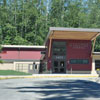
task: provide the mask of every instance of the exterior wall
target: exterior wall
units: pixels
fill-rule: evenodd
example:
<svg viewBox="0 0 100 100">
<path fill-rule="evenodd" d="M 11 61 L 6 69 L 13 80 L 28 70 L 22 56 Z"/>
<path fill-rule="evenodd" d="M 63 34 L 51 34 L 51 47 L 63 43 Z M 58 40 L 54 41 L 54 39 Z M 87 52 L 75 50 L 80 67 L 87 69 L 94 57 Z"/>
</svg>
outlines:
<svg viewBox="0 0 100 100">
<path fill-rule="evenodd" d="M 8 48 L 4 49 L 6 48 L 2 49 L 2 52 L 0 53 L 1 59 L 18 59 L 18 54 L 19 54 L 17 49 L 6 49 Z"/>
<path fill-rule="evenodd" d="M 12 49 L 4 48 L 1 54 L 0 53 L 1 59 L 22 59 L 27 60 L 25 59 L 32 60 L 40 60 L 41 54 L 41 50 L 27 49 L 14 49 L 10 48 Z"/>
<path fill-rule="evenodd" d="M 95 74 L 97 74 L 95 67 L 95 60 L 100 60 L 100 55 L 93 55 L 92 58 L 92 72 L 90 73 Z"/>
<path fill-rule="evenodd" d="M 33 64 L 33 62 L 18 62 L 6 63 L 0 64 L 0 70 L 14 70 L 22 72 L 31 73 L 29 71 L 29 67 L 32 73 L 39 73 L 39 66 L 40 62 L 38 61 L 34 63 L 37 65 L 37 69 L 35 71 L 33 67 L 34 67 Z"/>
<path fill-rule="evenodd" d="M 4 64 L 0 64 L 0 70 L 14 70 L 14 66 L 13 63 L 2 63 Z"/>
<path fill-rule="evenodd" d="M 89 41 L 85 40 L 87 41 L 83 40 L 85 41 L 79 40 L 53 40 L 52 42 L 53 44 L 53 41 L 65 41 L 66 42 L 67 54 L 66 59 L 67 59 L 66 63 L 67 61 L 67 67 L 66 65 L 67 70 L 71 70 L 72 67 L 72 70 L 77 71 L 91 71 L 92 67 L 92 63 L 91 50 L 92 46 L 91 41 Z M 88 59 L 89 60 L 89 64 L 70 64 L 70 59 Z M 51 67 L 51 65 L 52 61 L 51 63 L 52 53 L 52 46 L 51 48 L 51 52 L 50 55 L 51 53 L 50 57 L 47 57 L 48 61 L 47 66 L 48 66 L 48 70 L 51 70 L 52 65 Z M 48 39 L 48 43 L 47 47 L 49 47 L 49 41 Z M 46 55 L 48 56 L 48 51 L 47 49 Z"/>
<path fill-rule="evenodd" d="M 41 51 L 43 51 L 46 49 L 44 48 L 45 49 L 41 48 L 3 48 L 1 53 L 0 54 L 1 59 L 5 61 L 4 62 L 3 64 L 0 64 L 0 70 L 15 70 L 23 72 L 40 73 L 39 72 L 39 67 L 41 55 Z M 36 69 L 34 67 L 33 69 L 33 62 L 35 62 L 36 66 L 35 65 Z M 32 67 L 30 67 L 31 65 Z"/>
<path fill-rule="evenodd" d="M 39 50 L 35 51 L 37 50 L 31 51 L 33 50 L 28 51 L 30 50 L 26 51 L 27 50 L 21 50 L 20 53 L 20 59 L 29 59 L 40 60 L 41 55 L 41 51 Z"/>
<path fill-rule="evenodd" d="M 37 66 L 36 70 L 34 67 L 36 66 L 33 66 L 33 62 L 14 62 L 14 70 L 22 72 L 30 73 L 34 74 L 32 73 L 39 73 L 39 66 L 40 62 L 38 61 L 34 63 L 36 64 L 34 65 L 38 65 Z"/>
<path fill-rule="evenodd" d="M 72 66 L 72 70 L 91 70 L 92 66 L 91 50 L 91 41 L 82 41 L 74 40 L 71 40 L 67 41 L 67 69 L 70 70 Z M 89 60 L 89 64 L 71 64 L 69 63 L 70 59 L 88 59 Z"/>
<path fill-rule="evenodd" d="M 46 45 L 47 46 L 46 53 L 47 65 L 47 70 L 51 70 L 51 62 L 52 50 L 52 44 L 51 46 L 50 57 L 48 57 L 49 49 L 49 44 L 50 42 L 49 39 Z"/>
</svg>

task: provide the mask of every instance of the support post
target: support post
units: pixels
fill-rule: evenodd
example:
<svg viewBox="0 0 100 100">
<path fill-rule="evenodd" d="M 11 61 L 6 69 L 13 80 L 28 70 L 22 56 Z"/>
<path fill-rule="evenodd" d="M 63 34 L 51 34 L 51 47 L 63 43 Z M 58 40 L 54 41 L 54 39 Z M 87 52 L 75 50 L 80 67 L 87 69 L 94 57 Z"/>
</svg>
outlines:
<svg viewBox="0 0 100 100">
<path fill-rule="evenodd" d="M 92 54 L 94 51 L 95 45 L 96 39 L 96 37 L 93 42 Z"/>
<path fill-rule="evenodd" d="M 48 57 L 50 57 L 51 47 L 52 42 L 52 38 L 50 38 L 49 49 L 48 53 Z"/>
<path fill-rule="evenodd" d="M 96 75 L 97 75 L 95 68 L 95 61 L 92 57 L 92 69 L 91 74 Z"/>
</svg>

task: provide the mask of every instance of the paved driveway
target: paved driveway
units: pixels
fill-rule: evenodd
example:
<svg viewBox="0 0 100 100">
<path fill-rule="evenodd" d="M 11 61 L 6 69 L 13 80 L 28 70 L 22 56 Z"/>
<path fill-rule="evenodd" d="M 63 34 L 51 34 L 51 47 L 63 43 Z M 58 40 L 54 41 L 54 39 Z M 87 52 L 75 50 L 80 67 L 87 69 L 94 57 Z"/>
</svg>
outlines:
<svg viewBox="0 0 100 100">
<path fill-rule="evenodd" d="M 55 79 L 57 78 L 49 79 L 41 79 L 37 78 L 39 79 L 12 79 L 4 80 L 0 80 L 0 100 L 100 100 L 100 84 L 86 80 L 74 79 Z"/>
</svg>

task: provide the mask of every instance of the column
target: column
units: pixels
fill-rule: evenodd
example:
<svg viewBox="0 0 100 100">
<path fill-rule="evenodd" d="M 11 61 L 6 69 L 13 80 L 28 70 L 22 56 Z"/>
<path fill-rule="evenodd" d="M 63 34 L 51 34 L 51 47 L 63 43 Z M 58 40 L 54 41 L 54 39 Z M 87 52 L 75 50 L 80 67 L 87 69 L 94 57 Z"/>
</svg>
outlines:
<svg viewBox="0 0 100 100">
<path fill-rule="evenodd" d="M 91 74 L 96 75 L 97 73 L 95 69 L 95 59 L 92 58 L 92 67 Z"/>
</svg>

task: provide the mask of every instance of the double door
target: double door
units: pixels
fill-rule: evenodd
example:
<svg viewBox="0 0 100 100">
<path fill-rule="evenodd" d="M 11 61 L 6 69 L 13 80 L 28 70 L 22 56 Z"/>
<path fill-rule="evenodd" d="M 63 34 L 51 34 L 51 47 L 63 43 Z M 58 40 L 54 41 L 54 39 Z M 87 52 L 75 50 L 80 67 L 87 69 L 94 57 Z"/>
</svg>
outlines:
<svg viewBox="0 0 100 100">
<path fill-rule="evenodd" d="M 53 72 L 54 73 L 66 73 L 66 66 L 64 65 L 66 65 L 64 60 L 54 60 L 53 65 L 53 70 L 52 68 Z"/>
</svg>

